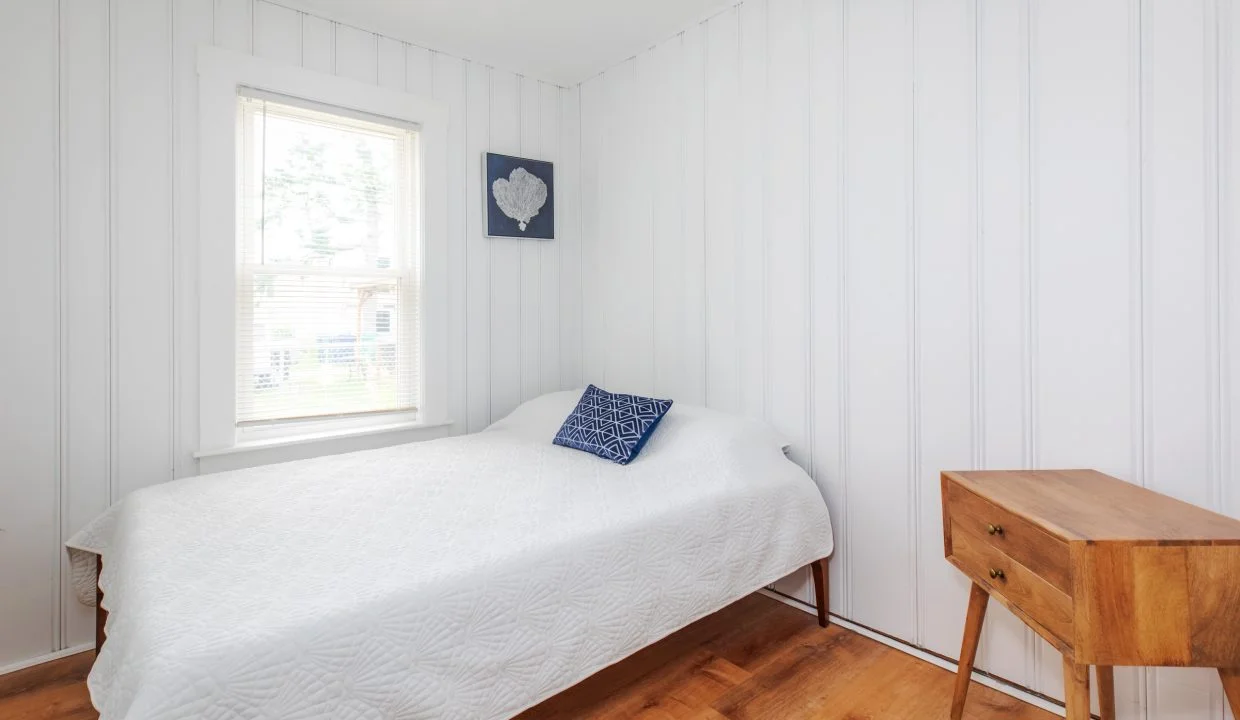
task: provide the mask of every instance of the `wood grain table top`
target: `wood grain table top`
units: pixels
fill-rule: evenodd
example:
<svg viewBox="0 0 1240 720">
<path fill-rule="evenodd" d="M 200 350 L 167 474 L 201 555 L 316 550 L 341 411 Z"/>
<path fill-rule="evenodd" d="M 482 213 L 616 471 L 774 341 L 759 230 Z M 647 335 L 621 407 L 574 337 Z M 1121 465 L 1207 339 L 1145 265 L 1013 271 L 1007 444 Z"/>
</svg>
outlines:
<svg viewBox="0 0 1240 720">
<path fill-rule="evenodd" d="M 944 473 L 959 484 L 1066 541 L 1091 543 L 1120 542 L 1136 545 L 1240 545 L 1240 521 L 1210 511 L 1094 471 L 1095 470 L 1065 470 L 993 471 L 951 471 Z"/>
</svg>

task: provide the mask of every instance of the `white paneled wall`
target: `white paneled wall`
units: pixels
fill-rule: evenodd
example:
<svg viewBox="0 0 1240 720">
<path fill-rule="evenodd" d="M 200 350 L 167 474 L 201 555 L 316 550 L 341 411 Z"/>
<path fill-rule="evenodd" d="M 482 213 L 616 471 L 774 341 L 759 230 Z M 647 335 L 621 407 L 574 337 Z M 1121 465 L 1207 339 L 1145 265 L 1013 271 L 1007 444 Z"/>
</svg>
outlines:
<svg viewBox="0 0 1240 720">
<path fill-rule="evenodd" d="M 793 457 L 814 474 L 834 512 L 838 550 L 831 566 L 834 612 L 945 656 L 958 653 L 968 583 L 942 559 L 938 473 L 945 468 L 1093 467 L 1201 505 L 1240 516 L 1240 192 L 1240 7 L 1231 0 L 747 0 L 581 85 L 581 235 L 584 378 L 612 389 L 661 394 L 767 418 L 793 441 Z M 1225 712 L 1217 679 L 1210 671 L 1159 670 L 1118 672 L 1121 718 L 1221 718 Z M 1056 697 L 1063 692 L 1059 655 L 998 607 L 988 620 L 980 665 L 1014 682 Z M 809 600 L 807 578 L 798 574 L 781 587 Z"/>
<path fill-rule="evenodd" d="M 0 310 L 7 340 L 0 362 L 0 671 L 93 639 L 93 613 L 77 604 L 68 588 L 60 542 L 128 491 L 197 472 L 198 391 L 196 55 L 206 43 L 439 99 L 451 108 L 447 177 L 429 179 L 447 189 L 449 317 L 449 395 L 455 432 L 479 430 L 529 396 L 581 384 L 580 249 L 578 92 L 403 43 L 261 0 L 51 0 L 0 3 L 0 133 Z M 490 149 L 556 162 L 557 241 L 486 240 L 482 225 L 482 153 Z"/>
<path fill-rule="evenodd" d="M 0 354 L 0 668 L 89 641 L 93 618 L 68 595 L 59 542 L 125 492 L 197 471 L 197 208 L 195 55 L 203 43 L 441 99 L 452 109 L 447 195 L 451 411 L 458 432 L 479 430 L 532 395 L 588 382 L 766 417 L 793 442 L 793 457 L 815 476 L 834 512 L 838 551 L 831 565 L 834 612 L 945 656 L 957 653 L 968 584 L 942 560 L 937 472 L 962 467 L 1090 466 L 1208 507 L 1240 516 L 1240 73 L 1238 0 L 748 0 L 570 90 L 373 34 L 262 0 L 60 0 L 0 5 L 0 95 L 0 131 L 24 142 L 0 144 L 0 313 L 21 351 Z M 481 154 L 487 149 L 557 162 L 557 241 L 536 243 L 484 238 Z M 1224 718 L 1217 678 L 1207 672 L 1123 670 L 1118 675 L 1121 718 Z M 1050 696 L 1063 691 L 1058 656 L 1004 610 L 991 610 L 980 666 Z M 785 593 L 811 598 L 803 572 L 780 584 Z"/>
<path fill-rule="evenodd" d="M 57 122 L 60 104 L 57 79 L 58 22 L 54 3 L 23 3 L 6 6 L 0 26 L 0 95 L 0 131 L 21 142 L 0 142 L 0 298 L 0 321 L 5 337 L 0 363 L 0 486 L 0 634 L 5 646 L 0 662 L 49 652 L 58 640 L 52 614 L 57 606 L 59 570 L 52 551 L 59 533 L 55 519 L 61 510 L 60 485 L 55 481 L 63 462 L 60 443 L 61 415 L 57 410 L 62 393 L 62 377 L 56 364 L 47 362 L 60 352 L 62 317 L 59 289 L 65 275 L 60 234 L 60 195 L 56 180 L 59 164 Z"/>
</svg>

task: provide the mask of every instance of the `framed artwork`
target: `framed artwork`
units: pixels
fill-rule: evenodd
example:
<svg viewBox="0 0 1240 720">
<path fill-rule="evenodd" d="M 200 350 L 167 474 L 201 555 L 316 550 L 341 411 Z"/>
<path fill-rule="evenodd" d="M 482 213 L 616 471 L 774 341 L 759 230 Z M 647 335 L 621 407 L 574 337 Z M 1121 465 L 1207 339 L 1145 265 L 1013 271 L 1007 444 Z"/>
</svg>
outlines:
<svg viewBox="0 0 1240 720">
<path fill-rule="evenodd" d="M 484 173 L 486 201 L 486 236 L 491 237 L 555 239 L 554 209 L 554 174 L 553 163 L 487 152 L 484 158 Z"/>
</svg>

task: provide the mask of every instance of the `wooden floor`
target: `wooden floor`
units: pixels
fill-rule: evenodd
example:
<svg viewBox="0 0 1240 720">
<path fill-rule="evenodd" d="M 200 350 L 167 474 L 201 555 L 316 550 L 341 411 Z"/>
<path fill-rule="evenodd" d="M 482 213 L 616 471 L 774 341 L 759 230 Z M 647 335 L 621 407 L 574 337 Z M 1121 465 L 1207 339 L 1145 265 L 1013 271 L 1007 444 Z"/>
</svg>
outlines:
<svg viewBox="0 0 1240 720">
<path fill-rule="evenodd" d="M 760 595 L 753 595 L 692 625 L 519 716 L 520 720 L 577 720 L 584 718 L 622 720 L 793 720 L 809 717 L 822 720 L 946 720 L 954 675 L 836 626 L 820 630 L 813 616 Z M 83 681 L 93 655 L 88 653 L 0 679 L 0 718 L 7 720 L 95 720 Z M 1050 720 L 1056 716 L 974 683 L 965 717 L 971 720 Z"/>
</svg>

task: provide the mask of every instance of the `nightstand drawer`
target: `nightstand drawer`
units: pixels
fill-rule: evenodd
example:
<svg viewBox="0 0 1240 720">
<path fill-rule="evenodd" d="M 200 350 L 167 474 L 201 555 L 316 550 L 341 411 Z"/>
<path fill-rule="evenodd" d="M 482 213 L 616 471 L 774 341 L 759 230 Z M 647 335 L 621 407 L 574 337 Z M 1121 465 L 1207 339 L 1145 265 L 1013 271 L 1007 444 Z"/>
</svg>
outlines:
<svg viewBox="0 0 1240 720">
<path fill-rule="evenodd" d="M 948 558 L 962 570 L 1000 595 L 1038 624 L 1070 646 L 1072 642 L 1073 607 L 1071 597 L 1049 583 L 1033 571 L 1007 555 L 967 528 L 953 521 L 951 526 L 952 552 Z"/>
<path fill-rule="evenodd" d="M 1066 543 L 1014 514 L 952 483 L 948 482 L 944 500 L 947 504 L 946 514 L 950 519 L 1041 577 L 1064 593 L 1072 593 L 1069 549 Z"/>
</svg>

